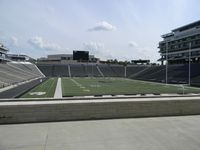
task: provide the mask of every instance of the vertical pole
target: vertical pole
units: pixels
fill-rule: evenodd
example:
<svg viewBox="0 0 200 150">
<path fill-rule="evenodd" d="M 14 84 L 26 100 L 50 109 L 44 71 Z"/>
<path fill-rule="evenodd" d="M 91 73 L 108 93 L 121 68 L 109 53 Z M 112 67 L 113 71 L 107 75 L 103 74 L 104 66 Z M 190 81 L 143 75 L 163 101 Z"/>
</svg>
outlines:
<svg viewBox="0 0 200 150">
<path fill-rule="evenodd" d="M 189 55 L 189 61 L 188 59 L 189 63 L 189 67 L 188 65 L 189 68 L 188 73 L 188 84 L 190 87 L 191 81 L 191 41 L 189 44 L 189 51 L 188 49 Z"/>
<path fill-rule="evenodd" d="M 87 59 L 86 70 L 86 76 L 89 77 L 88 68 L 88 61 Z"/>
<path fill-rule="evenodd" d="M 166 84 L 168 84 L 168 42 L 166 42 Z"/>
<path fill-rule="evenodd" d="M 125 64 L 124 68 L 125 66 L 125 72 L 124 73 L 126 79 L 126 75 L 127 67 Z"/>
<path fill-rule="evenodd" d="M 93 65 L 94 65 L 92 62 L 92 77 L 94 77 Z"/>
</svg>

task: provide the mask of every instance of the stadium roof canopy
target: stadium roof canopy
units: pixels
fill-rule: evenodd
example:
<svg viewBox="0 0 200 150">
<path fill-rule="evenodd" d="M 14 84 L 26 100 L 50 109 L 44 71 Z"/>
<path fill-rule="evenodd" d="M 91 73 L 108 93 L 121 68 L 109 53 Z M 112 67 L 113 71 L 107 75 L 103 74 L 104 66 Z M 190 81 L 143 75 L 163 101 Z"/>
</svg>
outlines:
<svg viewBox="0 0 200 150">
<path fill-rule="evenodd" d="M 189 29 L 195 27 L 199 26 L 200 28 L 200 20 L 194 22 L 183 26 L 172 30 L 172 32 L 181 31 Z"/>
</svg>

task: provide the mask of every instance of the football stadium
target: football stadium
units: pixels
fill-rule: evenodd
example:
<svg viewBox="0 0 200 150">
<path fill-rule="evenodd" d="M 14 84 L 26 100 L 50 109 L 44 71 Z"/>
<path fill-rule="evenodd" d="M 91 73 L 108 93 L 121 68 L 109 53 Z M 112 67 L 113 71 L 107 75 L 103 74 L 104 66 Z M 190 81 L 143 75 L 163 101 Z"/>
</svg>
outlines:
<svg viewBox="0 0 200 150">
<path fill-rule="evenodd" d="M 161 35 L 162 40 L 157 42 L 158 53 L 160 57 L 158 58 L 156 63 L 145 57 L 131 60 L 104 59 L 98 56 L 87 49 L 70 49 L 69 52 L 55 53 L 51 51 L 44 57 L 35 58 L 34 55 L 17 54 L 13 53 L 12 46 L 6 46 L 7 42 L 0 38 L 0 138 L 0 150 L 43 149 L 135 149 L 161 149 L 165 150 L 170 149 L 200 149 L 200 144 L 198 140 L 200 131 L 198 126 L 200 111 L 200 20 L 172 29 L 169 33 Z M 34 48 L 59 47 L 53 44 L 46 44 L 38 37 L 32 41 L 27 41 L 32 45 L 36 43 L 39 47 L 35 46 Z M 107 31 L 113 31 L 117 29 L 103 21 L 102 25 L 108 27 Z M 87 32 L 106 30 L 98 26 L 87 30 Z M 13 37 L 14 42 L 18 41 Z"/>
<path fill-rule="evenodd" d="M 200 89 L 199 36 L 199 29 L 200 20 L 175 29 L 170 33 L 162 35 L 163 40 L 158 44 L 161 64 L 154 64 L 147 60 L 143 59 L 120 62 L 113 60 L 101 61 L 101 58 L 97 58 L 93 55 L 90 55 L 89 51 L 79 50 L 73 50 L 73 54 L 52 54 L 36 60 L 27 55 L 7 54 L 10 50 L 1 44 L 1 62 L 0 67 L 1 71 L 0 78 L 1 88 L 0 96 L 3 108 L 0 123 L 15 123 L 57 121 L 78 120 L 112 118 L 128 118 L 133 116 L 137 117 L 154 116 L 162 116 L 181 115 L 196 114 L 200 113 L 191 107 L 195 104 L 188 105 L 191 112 L 184 106 L 185 101 L 180 101 L 180 105 L 174 105 L 169 102 L 169 106 L 165 105 L 166 101 L 162 101 L 163 98 L 170 100 L 173 99 L 197 99 L 200 93 Z M 111 112 L 105 114 L 101 114 L 101 111 L 105 111 L 111 106 L 110 101 L 113 103 L 122 102 L 126 105 L 131 101 L 135 103 L 141 99 L 152 103 L 152 108 L 147 109 L 144 105 L 139 112 L 135 113 L 127 112 L 131 107 L 126 110 L 114 106 L 113 110 L 117 109 L 121 114 L 119 116 Z M 9 109 L 13 110 L 8 106 L 6 108 L 3 102 L 9 103 L 19 107 L 20 103 L 24 102 L 34 108 L 26 111 L 28 116 L 24 117 L 20 109 L 8 114 L 4 111 Z M 76 106 L 69 109 L 59 110 L 62 111 L 72 111 L 73 115 L 69 115 L 57 117 L 50 117 L 58 113 L 57 106 L 68 101 Z M 40 112 L 36 111 L 41 102 L 45 102 L 48 109 L 55 109 L 55 114 L 41 110 L 41 115 L 37 116 Z M 159 102 L 165 107 L 162 113 L 156 113 L 152 110 L 155 100 Z M 76 107 L 87 105 L 85 103 L 96 105 L 89 109 L 78 112 Z M 101 104 L 106 105 L 107 109 L 104 110 L 104 106 L 100 107 L 100 112 L 93 112 L 96 106 L 98 108 Z M 54 102 L 58 105 L 53 105 L 48 102 Z M 163 106 L 157 106 L 158 111 Z M 69 107 L 68 104 L 63 104 L 63 106 Z M 34 101 L 36 105 L 29 103 Z M 79 115 L 84 113 L 87 111 L 86 115 Z M 16 105 L 12 102 L 19 102 Z M 170 110 L 174 108 L 175 112 Z M 137 111 L 133 109 L 131 111 Z M 30 118 L 30 113 L 32 113 Z"/>
</svg>

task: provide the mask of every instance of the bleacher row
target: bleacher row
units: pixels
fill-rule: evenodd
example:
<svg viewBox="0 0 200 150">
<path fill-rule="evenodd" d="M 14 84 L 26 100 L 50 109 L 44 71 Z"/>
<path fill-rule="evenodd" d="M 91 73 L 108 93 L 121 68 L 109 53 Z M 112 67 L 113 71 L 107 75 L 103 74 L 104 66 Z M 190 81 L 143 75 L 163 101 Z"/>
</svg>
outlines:
<svg viewBox="0 0 200 150">
<path fill-rule="evenodd" d="M 48 77 L 52 77 L 58 76 L 63 77 L 125 77 L 133 79 L 143 80 L 147 81 L 162 82 L 164 83 L 166 79 L 166 66 L 150 66 L 134 65 L 130 65 L 126 66 L 113 64 L 97 64 L 82 63 L 78 64 L 39 64 L 37 65 L 40 70 Z M 168 83 L 188 83 L 188 72 L 189 68 L 188 64 L 180 64 L 176 65 L 169 65 L 168 68 Z M 200 64 L 191 64 L 191 79 L 192 83 L 200 83 Z"/>
<path fill-rule="evenodd" d="M 84 63 L 86 64 L 39 64 L 37 65 L 40 70 L 48 77 L 53 77 L 57 76 L 64 77 L 125 77 L 125 70 L 124 66 L 120 65 L 116 65 L 98 64 L 90 64 Z"/>
<path fill-rule="evenodd" d="M 25 81 L 41 77 L 45 77 L 43 75 L 37 67 L 36 65 L 29 63 L 15 63 L 9 62 L 5 64 L 0 64 L 0 88 L 14 84 L 20 83 Z"/>
<path fill-rule="evenodd" d="M 122 65 L 106 64 L 78 63 L 80 64 L 40 64 L 36 65 L 29 63 L 12 63 L 10 62 L 6 64 L 0 64 L 0 88 L 10 85 L 37 78 L 44 77 L 44 75 L 48 77 L 125 77 L 133 79 L 143 80 L 147 81 L 162 82 L 164 83 L 166 78 L 166 66 L 152 66 L 130 65 L 126 66 L 126 67 Z M 168 83 L 188 83 L 188 72 L 189 68 L 188 64 L 183 64 L 179 65 L 168 65 Z M 200 85 L 200 64 L 191 64 L 191 81 L 193 85 Z"/>
<path fill-rule="evenodd" d="M 169 65 L 168 68 L 167 75 L 167 79 L 168 83 L 172 83 L 187 84 L 189 80 L 189 65 L 187 64 L 179 64 L 177 65 Z M 131 78 L 135 79 L 150 81 L 161 82 L 166 82 L 166 66 L 151 66 L 153 67 L 149 67 Z M 200 85 L 200 64 L 191 64 L 190 75 L 191 83 L 194 85 Z"/>
</svg>

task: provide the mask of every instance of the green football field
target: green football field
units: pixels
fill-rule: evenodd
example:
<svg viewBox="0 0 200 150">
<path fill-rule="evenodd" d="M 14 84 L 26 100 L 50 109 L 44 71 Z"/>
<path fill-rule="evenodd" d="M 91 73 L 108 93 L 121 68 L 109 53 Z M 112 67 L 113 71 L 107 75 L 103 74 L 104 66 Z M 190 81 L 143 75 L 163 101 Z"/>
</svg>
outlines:
<svg viewBox="0 0 200 150">
<path fill-rule="evenodd" d="M 67 78 L 63 77 L 62 79 L 61 77 L 62 89 L 62 93 L 63 97 L 76 96 L 88 96 L 93 95 L 97 96 L 102 95 L 121 95 L 128 94 L 126 95 L 137 94 L 159 94 L 170 93 L 168 94 L 177 93 L 181 94 L 184 93 L 200 93 L 200 88 L 196 88 L 178 85 L 166 85 L 161 83 L 157 83 L 144 81 L 135 80 L 120 78 Z M 54 94 L 57 82 L 57 78 L 50 78 L 21 97 L 33 98 L 52 97 L 54 96 Z"/>
<path fill-rule="evenodd" d="M 57 78 L 52 78 L 48 79 L 28 92 L 26 94 L 22 95 L 22 98 L 38 98 L 53 97 L 54 95 L 55 90 L 57 83 Z"/>
<path fill-rule="evenodd" d="M 159 83 L 150 82 L 135 80 L 120 78 L 62 78 L 62 85 L 63 97 L 68 96 L 73 96 L 94 95 L 113 95 L 134 94 L 152 94 L 171 93 L 183 93 L 183 87 L 181 86 L 167 85 Z M 184 87 L 184 93 L 200 93 L 200 89 L 188 87 Z"/>
</svg>

